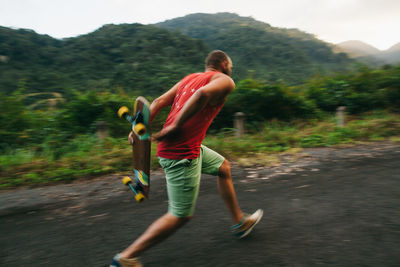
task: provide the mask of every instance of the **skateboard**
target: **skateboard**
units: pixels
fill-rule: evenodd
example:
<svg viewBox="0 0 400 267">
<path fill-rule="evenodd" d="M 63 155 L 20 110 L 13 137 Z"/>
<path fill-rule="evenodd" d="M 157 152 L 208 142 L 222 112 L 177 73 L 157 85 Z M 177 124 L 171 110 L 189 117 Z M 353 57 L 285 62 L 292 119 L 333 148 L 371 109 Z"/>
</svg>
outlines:
<svg viewBox="0 0 400 267">
<path fill-rule="evenodd" d="M 146 198 L 148 198 L 150 185 L 150 158 L 151 152 L 150 129 L 149 121 L 150 117 L 150 107 L 149 103 L 145 98 L 140 96 L 135 100 L 133 116 L 131 116 L 129 110 L 125 105 L 118 110 L 118 116 L 127 120 L 132 125 L 133 137 L 134 142 L 132 146 L 133 162 L 133 180 L 127 176 L 122 179 L 123 183 L 131 189 L 137 202 L 141 202 Z"/>
</svg>

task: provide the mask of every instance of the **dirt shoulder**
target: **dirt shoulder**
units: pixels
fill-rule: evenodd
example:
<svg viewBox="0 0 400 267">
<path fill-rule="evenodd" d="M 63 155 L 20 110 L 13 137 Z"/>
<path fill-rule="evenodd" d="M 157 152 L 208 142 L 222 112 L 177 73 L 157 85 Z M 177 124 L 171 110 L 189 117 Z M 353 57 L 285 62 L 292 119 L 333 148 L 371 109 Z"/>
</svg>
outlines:
<svg viewBox="0 0 400 267">
<path fill-rule="evenodd" d="M 36 187 L 22 187 L 15 189 L 0 191 L 0 215 L 2 215 L 46 208 L 53 205 L 61 205 L 67 202 L 78 202 L 93 203 L 100 200 L 105 200 L 116 195 L 126 194 L 126 188 L 122 186 L 121 179 L 124 175 L 130 175 L 130 173 L 123 173 L 119 174 L 106 175 L 86 180 L 78 180 L 68 183 L 51 185 Z M 243 170 L 247 172 L 246 179 L 268 179 L 293 173 L 300 170 L 305 167 L 317 166 L 323 162 L 333 162 L 360 157 L 375 158 L 389 151 L 400 151 L 400 143 L 384 142 L 378 142 L 359 145 L 325 148 L 312 148 L 304 149 L 295 153 L 284 153 L 277 155 L 273 162 L 266 167 L 264 161 L 257 165 L 257 161 L 252 161 L 253 166 L 244 167 L 236 162 L 232 162 L 232 172 L 242 172 Z M 164 179 L 162 170 L 152 171 L 151 177 L 152 181 Z"/>
</svg>

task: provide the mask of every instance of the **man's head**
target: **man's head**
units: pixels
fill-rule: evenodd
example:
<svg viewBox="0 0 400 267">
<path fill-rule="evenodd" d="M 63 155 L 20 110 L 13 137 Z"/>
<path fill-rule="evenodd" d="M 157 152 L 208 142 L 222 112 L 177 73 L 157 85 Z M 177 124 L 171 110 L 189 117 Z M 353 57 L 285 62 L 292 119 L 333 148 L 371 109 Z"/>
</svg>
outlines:
<svg viewBox="0 0 400 267">
<path fill-rule="evenodd" d="M 214 69 L 230 76 L 231 75 L 232 67 L 233 67 L 232 62 L 230 58 L 227 54 L 222 51 L 218 50 L 214 50 L 208 55 L 205 62 L 206 64 L 206 69 Z"/>
</svg>

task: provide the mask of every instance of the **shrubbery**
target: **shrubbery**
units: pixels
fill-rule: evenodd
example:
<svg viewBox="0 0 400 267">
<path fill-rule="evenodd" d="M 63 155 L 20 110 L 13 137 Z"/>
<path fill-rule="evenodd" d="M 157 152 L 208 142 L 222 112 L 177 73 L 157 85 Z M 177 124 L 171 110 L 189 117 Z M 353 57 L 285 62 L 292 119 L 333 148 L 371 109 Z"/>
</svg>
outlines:
<svg viewBox="0 0 400 267">
<path fill-rule="evenodd" d="M 37 146 L 39 151 L 43 145 L 61 149 L 70 140 L 80 135 L 89 134 L 96 134 L 97 122 L 102 121 L 106 123 L 109 135 L 116 137 L 117 136 L 126 135 L 127 125 L 124 121 L 118 119 L 116 113 L 119 107 L 123 105 L 132 106 L 131 99 L 126 96 L 107 93 L 98 93 L 88 92 L 84 93 L 74 92 L 67 99 L 55 105 L 44 106 L 37 110 L 29 107 L 31 106 L 30 100 L 24 99 L 20 90 L 10 96 L 0 95 L 0 100 L 2 104 L 0 110 L 0 147 L 2 151 L 14 147 Z"/>
<path fill-rule="evenodd" d="M 227 102 L 221 112 L 217 117 L 213 125 L 214 129 L 225 127 L 232 127 L 233 115 L 237 112 L 242 112 L 246 114 L 247 121 L 252 122 L 261 122 L 272 119 L 288 120 L 300 118 L 309 118 L 318 116 L 318 110 L 313 102 L 306 99 L 300 94 L 292 92 L 290 88 L 282 84 L 276 84 L 272 85 L 250 79 L 246 79 L 239 82 L 236 89 L 228 98 Z"/>
<path fill-rule="evenodd" d="M 334 112 L 338 106 L 346 106 L 348 112 L 352 114 L 379 109 L 384 109 L 394 112 L 400 112 L 400 66 L 372 70 L 365 68 L 354 74 L 343 74 L 332 77 L 318 77 L 301 86 L 292 87 L 282 84 L 270 84 L 250 79 L 243 80 L 237 83 L 237 88 L 229 97 L 227 102 L 213 124 L 213 129 L 217 131 L 233 126 L 233 113 L 238 112 L 245 112 L 248 123 L 257 123 L 273 119 L 289 121 L 295 119 L 320 118 L 326 112 Z M 81 135 L 95 134 L 98 122 L 102 121 L 106 123 L 109 135 L 113 137 L 125 137 L 130 128 L 127 122 L 119 119 L 116 114 L 119 107 L 125 105 L 132 109 L 134 97 L 121 92 L 117 94 L 108 92 L 81 92 L 69 90 L 67 95 L 47 99 L 43 96 L 35 95 L 27 99 L 23 87 L 10 95 L 0 94 L 0 146 L 1 150 L 17 147 L 37 146 L 39 151 L 43 145 L 59 150 L 70 140 Z M 165 113 L 152 125 L 155 130 L 160 129 Z"/>
<path fill-rule="evenodd" d="M 218 133 L 207 138 L 205 142 L 221 153 L 232 159 L 248 156 L 255 159 L 257 163 L 270 161 L 269 153 L 281 152 L 302 147 L 326 146 L 372 140 L 380 140 L 398 135 L 399 131 L 399 121 L 400 101 L 400 67 L 388 67 L 380 70 L 363 69 L 360 73 L 316 78 L 301 86 L 292 87 L 282 84 L 272 84 L 248 79 L 238 82 L 236 90 L 230 95 L 226 104 L 213 124 L 213 130 Z M 122 91 L 118 94 L 107 92 L 81 92 L 68 90 L 66 94 L 52 93 L 26 94 L 22 83 L 21 88 L 10 95 L 0 94 L 0 189 L 27 184 L 39 184 L 62 180 L 68 180 L 119 171 L 129 171 L 131 167 L 131 152 L 128 145 L 127 135 L 131 127 L 126 121 L 118 118 L 117 111 L 120 106 L 125 105 L 132 109 L 135 96 L 129 96 Z M 232 129 L 234 113 L 239 111 L 246 113 L 247 129 L 254 133 L 240 138 L 234 137 Z M 339 105 L 345 105 L 350 113 L 354 114 L 366 111 L 372 111 L 359 116 L 352 116 L 352 120 L 343 127 L 336 127 L 334 116 L 330 115 Z M 99 121 L 107 125 L 109 138 L 99 140 L 96 133 Z M 152 125 L 153 132 L 160 129 L 168 112 L 166 108 Z M 154 144 L 152 166 L 157 165 Z M 363 116 L 361 120 L 354 119 Z"/>
<path fill-rule="evenodd" d="M 396 112 L 400 111 L 400 66 L 394 67 L 387 66 L 381 69 L 373 70 L 364 67 L 358 73 L 354 74 L 338 75 L 334 77 L 318 77 L 308 82 L 305 86 L 306 90 L 305 94 L 306 98 L 314 101 L 318 108 L 324 111 L 332 112 L 339 106 L 346 106 L 348 111 L 353 114 L 378 109 L 388 109 Z"/>
</svg>

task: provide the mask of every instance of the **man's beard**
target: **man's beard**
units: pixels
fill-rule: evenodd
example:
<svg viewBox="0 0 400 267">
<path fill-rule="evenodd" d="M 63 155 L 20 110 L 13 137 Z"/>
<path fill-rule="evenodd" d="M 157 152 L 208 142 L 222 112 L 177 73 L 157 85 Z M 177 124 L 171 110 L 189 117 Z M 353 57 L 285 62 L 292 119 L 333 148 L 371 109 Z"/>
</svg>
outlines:
<svg viewBox="0 0 400 267">
<path fill-rule="evenodd" d="M 227 67 L 226 69 L 223 69 L 222 72 L 227 75 L 230 76 L 231 76 L 231 69 L 230 71 Z"/>
</svg>

